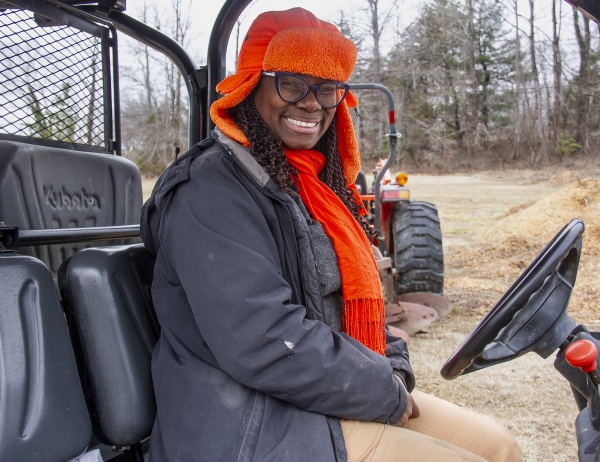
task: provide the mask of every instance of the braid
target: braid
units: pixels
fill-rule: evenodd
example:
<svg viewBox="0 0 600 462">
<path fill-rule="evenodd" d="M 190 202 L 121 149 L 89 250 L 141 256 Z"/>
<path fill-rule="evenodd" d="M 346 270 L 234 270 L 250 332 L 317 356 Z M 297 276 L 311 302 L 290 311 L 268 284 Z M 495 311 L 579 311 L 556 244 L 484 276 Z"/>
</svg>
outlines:
<svg viewBox="0 0 600 462">
<path fill-rule="evenodd" d="M 231 108 L 230 111 L 231 116 L 247 137 L 250 143 L 250 150 L 253 155 L 261 166 L 277 184 L 281 190 L 287 193 L 292 191 L 296 192 L 297 188 L 293 179 L 298 177 L 298 172 L 292 165 L 288 163 L 281 141 L 275 139 L 270 130 L 260 115 L 255 105 L 252 97 L 250 95 L 238 105 Z"/>
<path fill-rule="evenodd" d="M 281 141 L 275 139 L 270 130 L 260 115 L 251 96 L 230 109 L 231 116 L 246 136 L 250 143 L 250 151 L 257 161 L 282 190 L 287 193 L 298 191 L 294 179 L 298 177 L 298 172 L 287 160 Z M 314 148 L 325 156 L 326 162 L 318 177 L 324 183 L 337 195 L 360 225 L 369 239 L 377 237 L 379 233 L 369 225 L 366 219 L 359 212 L 359 205 L 351 190 L 346 184 L 339 153 L 335 117 L 328 129 Z"/>
</svg>

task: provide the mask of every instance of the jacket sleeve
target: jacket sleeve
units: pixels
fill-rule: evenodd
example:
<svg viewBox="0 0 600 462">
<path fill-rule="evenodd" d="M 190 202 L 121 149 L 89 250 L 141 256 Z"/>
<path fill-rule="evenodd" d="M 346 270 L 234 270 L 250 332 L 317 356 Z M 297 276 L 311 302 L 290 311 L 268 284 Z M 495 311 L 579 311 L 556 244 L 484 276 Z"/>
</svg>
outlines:
<svg viewBox="0 0 600 462">
<path fill-rule="evenodd" d="M 390 333 L 386 327 L 386 344 L 387 342 L 386 356 L 391 362 L 394 373 L 400 377 L 405 385 L 408 392 L 412 392 L 415 387 L 415 379 L 414 374 L 410 365 L 407 344 L 402 338 L 396 337 Z"/>
<path fill-rule="evenodd" d="M 401 418 L 406 407 L 406 393 L 393 375 L 391 360 L 377 354 L 343 333 L 334 332 L 324 323 L 305 319 L 305 307 L 291 303 L 291 290 L 281 273 L 280 256 L 272 234 L 275 224 L 266 216 L 252 192 L 238 177 L 243 174 L 238 167 L 219 156 L 201 157 L 192 164 L 189 179 L 174 192 L 168 211 L 164 213 L 160 240 L 164 251 L 176 271 L 202 336 L 221 368 L 238 382 L 309 411 L 346 419 L 395 423 Z"/>
</svg>

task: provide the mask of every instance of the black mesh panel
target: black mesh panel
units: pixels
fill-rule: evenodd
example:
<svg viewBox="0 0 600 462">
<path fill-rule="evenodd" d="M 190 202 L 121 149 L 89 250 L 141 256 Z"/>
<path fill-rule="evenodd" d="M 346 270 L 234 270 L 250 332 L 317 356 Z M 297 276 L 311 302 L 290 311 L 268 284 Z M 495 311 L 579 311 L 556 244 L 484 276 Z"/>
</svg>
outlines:
<svg viewBox="0 0 600 462">
<path fill-rule="evenodd" d="M 0 29 L 4 30 L 0 38 L 0 124 L 0 133 L 47 139 L 96 146 L 104 146 L 103 92 L 101 39 L 65 25 L 43 25 L 43 18 L 35 17 L 31 11 L 8 9 L 0 12 Z"/>
</svg>

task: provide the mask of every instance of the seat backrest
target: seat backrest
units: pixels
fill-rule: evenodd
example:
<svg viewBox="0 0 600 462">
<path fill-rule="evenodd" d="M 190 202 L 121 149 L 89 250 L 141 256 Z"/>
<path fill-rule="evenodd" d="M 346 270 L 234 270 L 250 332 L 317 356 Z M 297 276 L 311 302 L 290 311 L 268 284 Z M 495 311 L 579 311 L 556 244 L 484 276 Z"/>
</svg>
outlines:
<svg viewBox="0 0 600 462">
<path fill-rule="evenodd" d="M 150 370 L 151 353 L 159 335 L 159 328 L 151 301 L 150 289 L 155 261 L 142 245 L 89 248 L 79 251 L 61 266 L 58 277 L 61 292 L 90 415 L 94 434 L 103 444 L 129 446 L 137 443 L 149 436 L 154 420 L 156 409 Z"/>
<path fill-rule="evenodd" d="M 76 457 L 84 452 L 91 439 L 91 428 L 68 331 L 58 299 L 52 276 L 42 262 L 32 257 L 14 254 L 0 256 L 0 461 L 32 461 L 63 462 Z"/>
<path fill-rule="evenodd" d="M 361 195 L 364 195 L 369 194 L 366 178 L 366 177 L 363 171 L 361 170 L 358 175 L 356 179 L 355 183 L 357 186 Z"/>
<path fill-rule="evenodd" d="M 23 229 L 39 229 L 139 224 L 142 201 L 141 176 L 135 164 L 128 160 L 114 155 L 75 151 L 0 140 L 0 222 Z M 35 256 L 44 262 L 55 276 L 63 260 L 87 245 L 81 243 L 21 248 L 20 253 Z"/>
</svg>

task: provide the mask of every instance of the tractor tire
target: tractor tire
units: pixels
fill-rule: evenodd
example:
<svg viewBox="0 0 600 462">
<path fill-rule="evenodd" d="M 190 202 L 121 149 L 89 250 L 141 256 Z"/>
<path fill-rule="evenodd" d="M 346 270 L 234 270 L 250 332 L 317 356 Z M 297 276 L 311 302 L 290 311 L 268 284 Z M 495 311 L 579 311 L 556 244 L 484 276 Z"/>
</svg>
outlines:
<svg viewBox="0 0 600 462">
<path fill-rule="evenodd" d="M 394 260 L 396 272 L 395 279 L 395 291 L 397 295 L 416 292 L 428 292 L 443 295 L 443 277 L 444 269 L 443 258 L 442 237 L 437 209 L 433 204 L 419 201 L 401 201 L 394 206 L 392 222 L 394 242 Z"/>
</svg>

